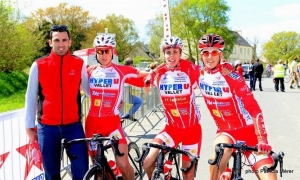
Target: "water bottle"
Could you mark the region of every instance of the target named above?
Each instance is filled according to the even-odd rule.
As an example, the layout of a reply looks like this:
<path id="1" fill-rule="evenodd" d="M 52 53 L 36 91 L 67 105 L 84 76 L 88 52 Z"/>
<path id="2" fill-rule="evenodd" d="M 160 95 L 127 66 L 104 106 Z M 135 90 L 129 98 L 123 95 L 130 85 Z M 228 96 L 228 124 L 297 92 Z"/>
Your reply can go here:
<path id="1" fill-rule="evenodd" d="M 116 178 L 117 177 L 122 177 L 122 173 L 120 169 L 116 164 L 114 160 L 109 160 L 108 163 L 111 168 L 111 169 L 113 172 Z"/>

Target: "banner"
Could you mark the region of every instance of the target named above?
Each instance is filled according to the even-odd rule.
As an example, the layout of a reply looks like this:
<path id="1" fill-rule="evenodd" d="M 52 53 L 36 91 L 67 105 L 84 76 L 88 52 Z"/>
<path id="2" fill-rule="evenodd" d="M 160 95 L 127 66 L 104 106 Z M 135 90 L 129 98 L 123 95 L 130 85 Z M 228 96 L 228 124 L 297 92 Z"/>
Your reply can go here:
<path id="1" fill-rule="evenodd" d="M 162 0 L 163 9 L 163 13 L 164 29 L 164 38 L 172 37 L 171 36 L 171 26 L 170 22 L 169 9 L 169 1 L 167 0 Z"/>

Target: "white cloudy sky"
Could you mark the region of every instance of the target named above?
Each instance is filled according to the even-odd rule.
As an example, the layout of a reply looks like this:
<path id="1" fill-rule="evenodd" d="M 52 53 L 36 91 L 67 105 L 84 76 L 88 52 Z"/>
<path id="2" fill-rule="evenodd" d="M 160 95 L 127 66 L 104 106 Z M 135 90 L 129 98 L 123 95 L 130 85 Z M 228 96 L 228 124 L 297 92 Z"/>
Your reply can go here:
<path id="1" fill-rule="evenodd" d="M 300 33 L 300 0 L 225 0 L 231 9 L 228 15 L 230 20 L 228 26 L 233 30 L 241 30 L 243 37 L 252 41 L 255 38 L 259 39 L 260 43 L 268 41 L 273 34 L 282 31 L 293 31 Z M 34 11 L 38 8 L 55 7 L 61 2 L 66 2 L 70 5 L 74 5 L 81 6 L 84 10 L 88 10 L 92 16 L 100 18 L 105 18 L 107 14 L 111 14 L 122 15 L 134 21 L 142 39 L 146 39 L 145 27 L 149 19 L 153 19 L 156 13 L 162 12 L 162 0 L 50 0 L 16 0 L 18 4 L 19 9 L 26 14 Z"/>

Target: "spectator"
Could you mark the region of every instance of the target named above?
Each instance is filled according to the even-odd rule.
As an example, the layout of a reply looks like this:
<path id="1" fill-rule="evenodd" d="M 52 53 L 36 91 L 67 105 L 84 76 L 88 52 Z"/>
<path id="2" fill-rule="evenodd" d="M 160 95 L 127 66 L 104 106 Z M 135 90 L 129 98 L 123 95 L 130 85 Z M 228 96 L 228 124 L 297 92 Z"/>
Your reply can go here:
<path id="1" fill-rule="evenodd" d="M 298 59 L 297 57 L 295 58 L 294 59 L 290 66 L 290 69 L 292 80 L 291 79 L 290 89 L 294 89 L 294 87 L 292 85 L 295 83 L 298 88 L 300 88 L 299 83 L 298 85 L 297 69 Z"/>
<path id="2" fill-rule="evenodd" d="M 129 119 L 133 120 L 134 118 L 133 116 L 141 106 L 143 104 L 143 100 L 139 97 L 136 96 L 131 93 L 133 92 L 131 92 L 127 95 L 129 95 L 129 101 L 128 103 L 132 104 L 132 106 L 127 113 L 123 114 L 121 117 L 121 119 Z M 124 63 L 124 65 L 134 67 L 133 64 L 134 66 L 133 60 L 131 58 L 127 58 Z"/>
<path id="3" fill-rule="evenodd" d="M 255 62 L 253 66 L 254 76 L 253 89 L 251 90 L 255 91 L 256 85 L 256 84 L 257 79 L 259 83 L 259 87 L 260 91 L 263 91 L 261 83 L 262 74 L 264 70 L 263 65 L 261 64 L 259 59 L 257 59 L 256 64 Z"/>
<path id="4" fill-rule="evenodd" d="M 245 69 L 243 69 L 241 61 L 238 61 L 238 65 L 236 69 L 236 70 L 243 78 L 244 70 Z"/>
<path id="5" fill-rule="evenodd" d="M 254 81 L 254 74 L 253 67 L 254 61 L 252 60 L 250 60 L 250 63 L 248 69 L 249 74 L 250 88 L 251 92 L 252 91 L 254 86 L 253 87 Z"/>
<path id="6" fill-rule="evenodd" d="M 30 71 L 25 103 L 25 121 L 26 131 L 31 142 L 38 140 L 39 145 L 41 150 L 43 166 L 45 174 L 45 179 L 50 180 L 60 180 L 61 162 L 60 158 L 61 154 L 61 141 L 64 137 L 68 141 L 79 138 L 85 137 L 81 120 L 80 86 L 89 97 L 89 90 L 86 66 L 83 60 L 75 56 L 70 55 L 69 47 L 71 46 L 70 34 L 67 26 L 63 25 L 59 26 L 56 25 L 51 27 L 49 44 L 52 49 L 50 54 L 42 57 L 33 62 Z M 72 145 L 70 149 L 70 154 L 76 158 L 69 157 L 71 162 L 72 180 L 82 180 L 88 168 L 88 153 L 86 143 L 83 142 Z M 35 131 L 35 119 L 37 119 L 37 134 Z"/>
<path id="7" fill-rule="evenodd" d="M 280 90 L 283 92 L 285 92 L 284 81 L 284 73 L 285 69 L 284 71 L 283 61 L 280 59 L 276 65 L 274 67 L 274 73 L 275 85 L 275 89 L 278 93 L 279 87 L 279 82 L 280 84 Z"/>

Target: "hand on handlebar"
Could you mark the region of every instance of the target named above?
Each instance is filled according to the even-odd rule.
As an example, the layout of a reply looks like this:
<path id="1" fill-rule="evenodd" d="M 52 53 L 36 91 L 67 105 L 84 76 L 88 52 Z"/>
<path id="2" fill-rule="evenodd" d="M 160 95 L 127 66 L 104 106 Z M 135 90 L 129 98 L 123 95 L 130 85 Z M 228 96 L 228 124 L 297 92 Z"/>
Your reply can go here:
<path id="1" fill-rule="evenodd" d="M 268 154 L 272 151 L 272 147 L 270 146 L 266 140 L 263 140 L 259 141 L 257 145 L 258 153 L 259 154 Z"/>

